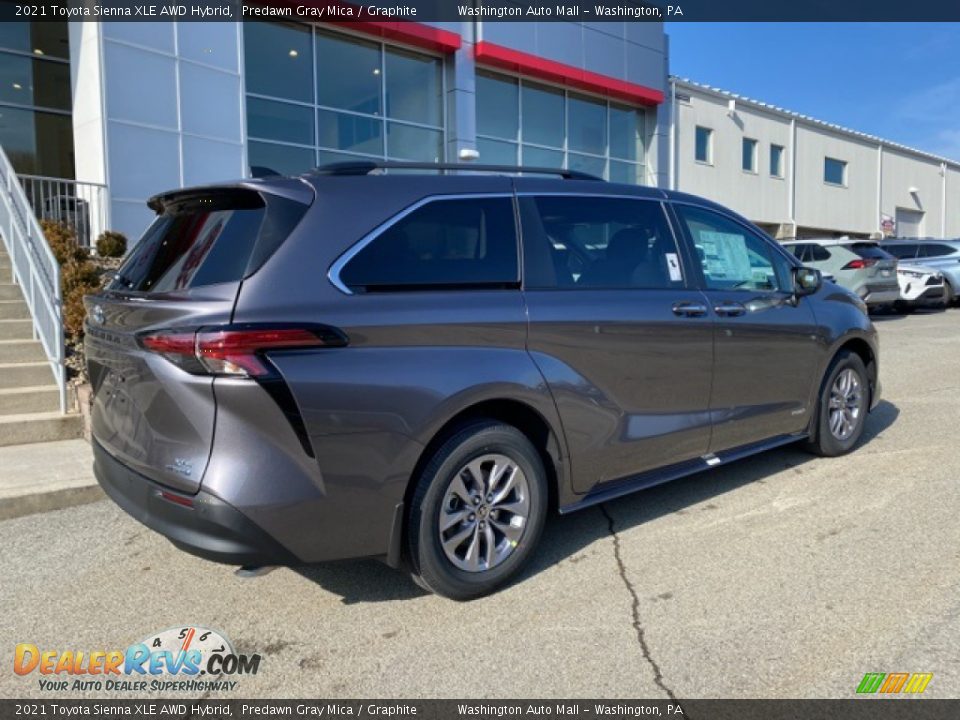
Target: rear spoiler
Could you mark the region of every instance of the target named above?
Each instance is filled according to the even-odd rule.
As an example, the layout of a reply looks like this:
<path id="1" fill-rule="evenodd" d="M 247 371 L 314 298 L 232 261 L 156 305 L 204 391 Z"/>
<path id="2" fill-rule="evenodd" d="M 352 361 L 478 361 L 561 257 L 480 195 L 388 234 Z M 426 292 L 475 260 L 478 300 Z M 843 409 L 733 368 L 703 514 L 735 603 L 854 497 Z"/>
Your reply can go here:
<path id="1" fill-rule="evenodd" d="M 289 199 L 304 205 L 311 205 L 315 196 L 313 187 L 299 178 L 283 178 L 275 177 L 268 180 L 250 180 L 220 185 L 197 186 L 173 190 L 152 196 L 147 202 L 148 207 L 159 215 L 175 206 L 212 199 L 228 197 L 235 201 L 243 202 L 244 195 L 253 203 L 251 207 L 263 206 L 263 194 L 275 195 Z"/>

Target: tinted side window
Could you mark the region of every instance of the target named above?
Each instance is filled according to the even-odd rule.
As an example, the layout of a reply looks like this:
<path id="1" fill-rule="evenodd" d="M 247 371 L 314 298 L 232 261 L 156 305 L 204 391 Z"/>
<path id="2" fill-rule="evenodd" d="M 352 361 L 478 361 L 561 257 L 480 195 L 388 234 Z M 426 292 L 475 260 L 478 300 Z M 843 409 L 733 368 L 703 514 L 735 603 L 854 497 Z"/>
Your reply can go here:
<path id="1" fill-rule="evenodd" d="M 660 201 L 599 197 L 542 196 L 521 199 L 526 255 L 526 287 L 531 288 L 554 288 L 561 287 L 587 289 L 636 288 L 656 289 L 682 286 L 683 278 L 679 253 Z"/>
<path id="2" fill-rule="evenodd" d="M 512 199 L 492 198 L 434 200 L 416 209 L 393 224 L 357 253 L 340 272 L 340 280 L 355 291 L 387 291 L 473 287 L 506 287 L 519 283 L 518 249 Z"/>
<path id="3" fill-rule="evenodd" d="M 913 244 L 905 244 L 901 245 L 896 245 L 885 246 L 886 251 L 896 257 L 902 259 L 911 259 L 916 257 L 918 246 Z"/>
<path id="4" fill-rule="evenodd" d="M 774 291 L 786 287 L 787 261 L 774 251 L 767 241 L 734 221 L 709 210 L 692 206 L 676 205 L 676 211 L 687 228 L 700 260 L 707 289 L 715 290 L 730 290 L 734 289 Z"/>
<path id="5" fill-rule="evenodd" d="M 827 248 L 814 244 L 810 246 L 810 256 L 807 260 L 814 261 L 821 261 L 830 260 L 831 254 Z"/>
<path id="6" fill-rule="evenodd" d="M 881 248 L 875 243 L 862 242 L 864 243 L 854 243 L 849 246 L 850 250 L 862 258 L 868 258 L 880 260 L 885 260 L 892 259 L 893 256 Z"/>
<path id="7" fill-rule="evenodd" d="M 789 245 L 784 247 L 797 258 L 802 261 L 806 261 L 806 256 L 809 255 L 809 246 L 804 244 L 798 244 L 794 245 Z"/>
<path id="8" fill-rule="evenodd" d="M 225 282 L 239 281 L 244 275 L 265 215 L 263 203 L 259 196 L 242 194 L 235 196 L 209 196 L 192 198 L 167 209 L 150 225 L 111 285 L 109 289 L 145 292 L 169 292 Z"/>
<path id="9" fill-rule="evenodd" d="M 938 257 L 952 255 L 955 251 L 953 248 L 947 245 L 931 243 L 933 244 L 925 244 L 920 246 L 919 257 Z"/>

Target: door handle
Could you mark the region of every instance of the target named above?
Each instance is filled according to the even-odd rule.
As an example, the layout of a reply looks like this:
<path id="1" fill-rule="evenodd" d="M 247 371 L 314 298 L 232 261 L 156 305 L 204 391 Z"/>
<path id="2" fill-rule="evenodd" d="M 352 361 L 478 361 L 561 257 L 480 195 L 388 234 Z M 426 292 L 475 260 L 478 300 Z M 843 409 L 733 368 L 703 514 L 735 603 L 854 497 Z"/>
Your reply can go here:
<path id="1" fill-rule="evenodd" d="M 741 316 L 747 313 L 746 307 L 742 304 L 737 302 L 721 302 L 714 307 L 716 314 L 720 316 L 727 317 Z"/>
<path id="2" fill-rule="evenodd" d="M 707 314 L 708 309 L 705 304 L 686 301 L 673 303 L 672 311 L 675 315 L 683 317 L 701 317 Z"/>

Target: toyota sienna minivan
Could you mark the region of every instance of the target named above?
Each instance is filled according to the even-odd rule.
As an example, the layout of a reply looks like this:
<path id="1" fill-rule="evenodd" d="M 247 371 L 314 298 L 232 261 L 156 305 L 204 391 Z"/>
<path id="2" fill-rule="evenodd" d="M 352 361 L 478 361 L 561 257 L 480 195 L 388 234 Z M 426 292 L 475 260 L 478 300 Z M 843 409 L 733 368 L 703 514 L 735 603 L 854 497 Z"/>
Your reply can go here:
<path id="1" fill-rule="evenodd" d="M 242 566 L 297 565 L 344 558 L 379 557 L 436 593 L 459 600 L 483 595 L 515 576 L 534 551 L 548 512 L 567 513 L 788 443 L 802 442 L 819 455 L 838 456 L 855 447 L 879 395 L 877 338 L 862 300 L 808 268 L 742 217 L 710 201 L 677 192 L 609 183 L 574 172 L 481 167 L 436 166 L 418 174 L 410 163 L 335 164 L 296 178 L 274 177 L 168 192 L 149 201 L 156 218 L 105 291 L 87 298 L 86 354 L 93 387 L 92 426 L 96 477 L 110 497 L 133 517 L 199 557 Z"/>

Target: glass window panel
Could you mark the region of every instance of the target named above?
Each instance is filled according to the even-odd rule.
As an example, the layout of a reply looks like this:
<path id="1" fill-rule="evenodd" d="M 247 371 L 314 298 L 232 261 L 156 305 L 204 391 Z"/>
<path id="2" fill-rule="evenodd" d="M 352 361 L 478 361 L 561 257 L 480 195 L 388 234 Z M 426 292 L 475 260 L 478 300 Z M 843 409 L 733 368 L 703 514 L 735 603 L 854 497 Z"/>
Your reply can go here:
<path id="1" fill-rule="evenodd" d="M 606 160 L 601 157 L 586 156 L 573 153 L 569 153 L 568 158 L 568 168 L 574 170 L 585 172 L 600 177 L 606 177 Z"/>
<path id="2" fill-rule="evenodd" d="M 399 50 L 388 49 L 385 58 L 387 115 L 392 118 L 438 126 L 442 125 L 442 90 L 440 61 L 432 57 Z"/>
<path id="3" fill-rule="evenodd" d="M 609 165 L 609 181 L 616 182 L 634 184 L 643 184 L 644 165 L 622 162 L 611 159 Z"/>
<path id="4" fill-rule="evenodd" d="M 826 157 L 824 164 L 824 182 L 832 184 L 845 185 L 846 177 L 846 162 L 832 158 Z"/>
<path id="5" fill-rule="evenodd" d="M 312 54 L 309 27 L 300 25 L 244 21 L 245 69 L 246 90 L 250 92 L 308 102 L 313 102 L 312 84 L 313 80 Z"/>
<path id="6" fill-rule="evenodd" d="M 321 166 L 333 163 L 352 162 L 361 162 L 372 159 L 375 160 L 381 160 L 383 156 L 367 156 L 353 155 L 346 153 L 325 150 L 321 149 L 318 154 L 318 166 Z"/>
<path id="7" fill-rule="evenodd" d="M 518 164 L 517 151 L 518 145 L 515 143 L 484 138 L 477 138 L 477 148 L 480 155 L 478 162 L 483 164 L 504 165 L 514 166 Z"/>
<path id="8" fill-rule="evenodd" d="M 605 104 L 583 97 L 570 95 L 568 101 L 568 150 L 584 152 L 601 155 L 607 152 L 607 109 Z"/>
<path id="9" fill-rule="evenodd" d="M 556 168 L 563 168 L 564 152 L 557 150 L 552 150 L 524 145 L 523 150 L 522 164 L 525 166 L 535 167 Z"/>
<path id="10" fill-rule="evenodd" d="M 312 145 L 315 141 L 313 119 L 313 111 L 308 107 L 250 97 L 247 98 L 247 131 L 249 136 Z"/>
<path id="11" fill-rule="evenodd" d="M 478 73 L 476 81 L 477 133 L 509 140 L 517 140 L 519 128 L 518 82 L 513 79 L 502 78 L 484 73 Z"/>
<path id="12" fill-rule="evenodd" d="M 382 94 L 382 80 L 381 53 L 379 44 L 351 39 L 318 31 L 316 40 L 317 54 L 317 101 L 320 105 L 377 115 L 382 114 L 381 98 Z"/>
<path id="13" fill-rule="evenodd" d="M 273 172 L 285 175 L 296 175 L 312 169 L 315 165 L 315 152 L 313 148 L 304 148 L 250 140 L 248 150 L 248 157 L 251 168 L 259 167 L 268 169 Z"/>
<path id="14" fill-rule="evenodd" d="M 696 161 L 704 163 L 712 163 L 712 130 L 698 125 L 695 130 L 695 157 Z"/>
<path id="15" fill-rule="evenodd" d="M 611 105 L 610 110 L 610 156 L 635 161 L 643 161 L 643 117 L 640 112 L 629 108 L 623 108 Z"/>
<path id="16" fill-rule="evenodd" d="M 522 94 L 523 140 L 526 142 L 562 148 L 564 144 L 564 92 L 546 87 L 529 84 L 523 84 Z"/>
<path id="17" fill-rule="evenodd" d="M 46 56 L 69 60 L 68 22 L 8 22 L 0 23 L 0 48 L 5 48 L 32 53 L 39 57 Z"/>
<path id="18" fill-rule="evenodd" d="M 388 157 L 396 159 L 431 162 L 439 162 L 443 160 L 442 141 L 442 132 L 424 128 L 409 126 L 390 122 L 387 129 L 387 139 Z"/>
<path id="19" fill-rule="evenodd" d="M 770 175 L 774 177 L 783 178 L 783 159 L 784 147 L 782 146 L 772 144 L 770 147 Z"/>
<path id="20" fill-rule="evenodd" d="M 743 138 L 742 145 L 742 169 L 747 172 L 755 173 L 757 166 L 756 158 L 757 152 L 757 141 L 753 139 Z"/>
<path id="21" fill-rule="evenodd" d="M 66 178 L 74 178 L 74 164 L 72 120 L 69 116 L 0 106 L 0 142 L 18 173 L 41 175 Z"/>
<path id="22" fill-rule="evenodd" d="M 398 221 L 355 255 L 341 273 L 341 279 L 349 287 L 368 291 L 385 290 L 397 291 L 408 287 L 412 290 L 428 289 L 432 286 L 501 286 L 516 283 L 519 277 L 518 252 L 512 201 L 508 197 L 474 199 L 438 200 L 425 205 Z"/>
<path id="23" fill-rule="evenodd" d="M 382 121 L 378 119 L 322 110 L 317 113 L 318 140 L 320 146 L 337 150 L 343 150 L 383 156 L 383 132 Z"/>
<path id="24" fill-rule="evenodd" d="M 0 102 L 6 102 L 67 110 L 71 110 L 71 97 L 69 65 L 61 63 L 43 61 L 6 53 L 0 53 Z"/>

